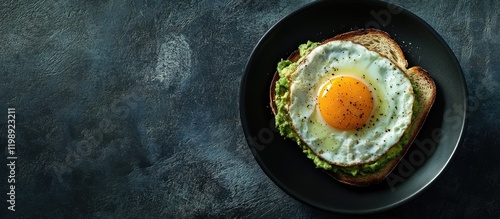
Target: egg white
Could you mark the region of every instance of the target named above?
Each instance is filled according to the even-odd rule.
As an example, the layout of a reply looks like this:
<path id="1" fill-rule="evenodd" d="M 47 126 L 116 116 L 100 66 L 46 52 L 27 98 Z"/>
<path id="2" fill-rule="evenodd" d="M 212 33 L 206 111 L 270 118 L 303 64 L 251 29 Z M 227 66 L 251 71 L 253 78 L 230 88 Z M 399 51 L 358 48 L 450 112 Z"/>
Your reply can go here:
<path id="1" fill-rule="evenodd" d="M 375 161 L 399 141 L 410 124 L 414 99 L 412 86 L 405 74 L 390 61 L 377 53 L 369 50 L 362 46 L 348 41 L 331 41 L 312 50 L 299 64 L 290 77 L 290 102 L 288 110 L 292 125 L 303 142 L 308 145 L 315 154 L 330 163 L 341 166 L 350 166 Z M 352 130 L 338 130 L 328 125 L 323 119 L 319 110 L 317 97 L 322 85 L 334 77 L 338 77 L 343 75 L 353 77 L 363 82 L 372 92 L 374 99 L 374 108 L 371 116 L 363 128 Z"/>

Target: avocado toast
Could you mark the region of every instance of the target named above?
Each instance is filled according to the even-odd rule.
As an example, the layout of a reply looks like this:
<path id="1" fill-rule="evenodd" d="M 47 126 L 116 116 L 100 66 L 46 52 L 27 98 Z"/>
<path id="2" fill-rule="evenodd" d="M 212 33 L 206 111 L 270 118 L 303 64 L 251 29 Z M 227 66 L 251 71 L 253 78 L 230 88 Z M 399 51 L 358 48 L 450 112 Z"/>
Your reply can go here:
<path id="1" fill-rule="evenodd" d="M 324 170 L 331 176 L 341 182 L 355 186 L 365 186 L 382 181 L 398 164 L 408 150 L 423 124 L 428 114 L 436 96 L 436 87 L 433 81 L 424 69 L 418 66 L 407 68 L 408 64 L 400 47 L 387 33 L 376 29 L 363 29 L 345 33 L 335 36 L 320 43 L 309 42 L 299 46 L 299 50 L 293 52 L 287 59 L 280 62 L 271 84 L 270 93 L 270 105 L 272 110 L 275 115 L 276 123 L 281 135 L 296 141 L 299 146 L 309 159 L 315 163 L 316 167 Z M 348 41 L 365 46 L 368 50 L 373 51 L 388 59 L 403 72 L 404 72 L 411 82 L 413 87 L 415 99 L 411 124 L 407 129 L 398 143 L 393 146 L 382 156 L 378 160 L 369 163 L 351 166 L 337 166 L 323 160 L 305 144 L 301 140 L 290 124 L 290 120 L 287 110 L 287 101 L 288 91 L 286 75 L 294 71 L 301 58 L 305 56 L 312 50 L 318 46 L 331 41 Z"/>

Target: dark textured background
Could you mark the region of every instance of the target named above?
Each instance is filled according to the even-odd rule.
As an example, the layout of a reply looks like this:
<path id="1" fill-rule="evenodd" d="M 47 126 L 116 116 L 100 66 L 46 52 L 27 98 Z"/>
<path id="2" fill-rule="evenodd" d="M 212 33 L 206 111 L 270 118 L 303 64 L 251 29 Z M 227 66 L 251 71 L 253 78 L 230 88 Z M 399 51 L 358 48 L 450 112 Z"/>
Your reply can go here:
<path id="1" fill-rule="evenodd" d="M 271 182 L 259 167 L 249 150 L 242 131 L 238 106 L 240 82 L 247 59 L 258 40 L 278 20 L 311 1 L 248 1 L 244 0 L 140 1 L 97 0 L 93 1 L 5 1 L 0 1 L 0 136 L 2 151 L 7 147 L 6 118 L 8 106 L 17 108 L 17 142 L 18 148 L 16 213 L 9 212 L 5 200 L 0 203 L 0 218 L 24 217 L 61 218 L 126 218 L 154 217 L 183 218 L 215 216 L 250 218 L 310 218 L 347 217 L 316 210 L 291 198 Z M 499 126 L 500 80 L 499 1 L 440 0 L 436 1 L 389 0 L 414 13 L 430 24 L 450 46 L 463 68 L 472 105 L 464 141 L 450 167 L 436 184 L 415 200 L 395 210 L 375 216 L 418 218 L 440 217 L 449 218 L 461 217 L 490 218 L 500 215 L 500 172 L 497 165 L 500 152 Z M 7 161 L 5 152 L 0 170 L 1 200 L 7 199 Z"/>

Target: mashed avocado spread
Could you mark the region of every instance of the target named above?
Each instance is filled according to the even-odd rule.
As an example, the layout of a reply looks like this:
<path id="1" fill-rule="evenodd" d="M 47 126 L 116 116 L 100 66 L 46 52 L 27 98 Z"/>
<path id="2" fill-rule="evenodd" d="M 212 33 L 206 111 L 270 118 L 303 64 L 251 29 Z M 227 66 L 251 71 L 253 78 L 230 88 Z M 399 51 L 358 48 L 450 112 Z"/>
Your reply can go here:
<path id="1" fill-rule="evenodd" d="M 363 175 L 375 172 L 386 165 L 390 161 L 398 156 L 402 152 L 403 148 L 409 141 L 409 133 L 406 132 L 398 143 L 389 149 L 390 150 L 375 162 L 353 166 L 345 167 L 332 165 L 318 157 L 307 145 L 302 142 L 297 134 L 293 131 L 291 121 L 286 107 L 289 103 L 289 88 L 290 84 L 288 80 L 289 75 L 295 70 L 298 64 L 306 54 L 307 54 L 313 49 L 320 45 L 320 43 L 308 41 L 308 42 L 300 45 L 299 47 L 300 59 L 294 63 L 289 60 L 282 60 L 278 63 L 277 68 L 280 78 L 276 83 L 276 92 L 275 101 L 277 108 L 277 113 L 275 117 L 276 125 L 281 135 L 296 142 L 309 159 L 313 160 L 317 168 L 319 168 L 341 174 L 349 174 L 353 176 L 359 175 Z M 418 89 L 412 81 L 412 84 L 415 96 L 413 107 L 413 112 L 418 112 Z M 417 114 L 413 113 L 413 117 Z"/>

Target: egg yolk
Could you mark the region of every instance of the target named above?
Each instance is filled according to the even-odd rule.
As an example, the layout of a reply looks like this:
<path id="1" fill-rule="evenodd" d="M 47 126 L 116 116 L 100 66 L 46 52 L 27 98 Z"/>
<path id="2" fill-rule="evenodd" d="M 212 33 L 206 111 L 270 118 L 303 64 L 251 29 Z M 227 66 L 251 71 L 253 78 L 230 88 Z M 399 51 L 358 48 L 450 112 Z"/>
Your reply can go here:
<path id="1" fill-rule="evenodd" d="M 319 109 L 322 117 L 330 126 L 340 130 L 349 130 L 361 128 L 371 116 L 374 105 L 374 101 L 370 89 L 362 82 L 355 78 L 347 76 L 341 76 L 332 79 L 323 85 L 319 93 L 318 100 Z"/>

